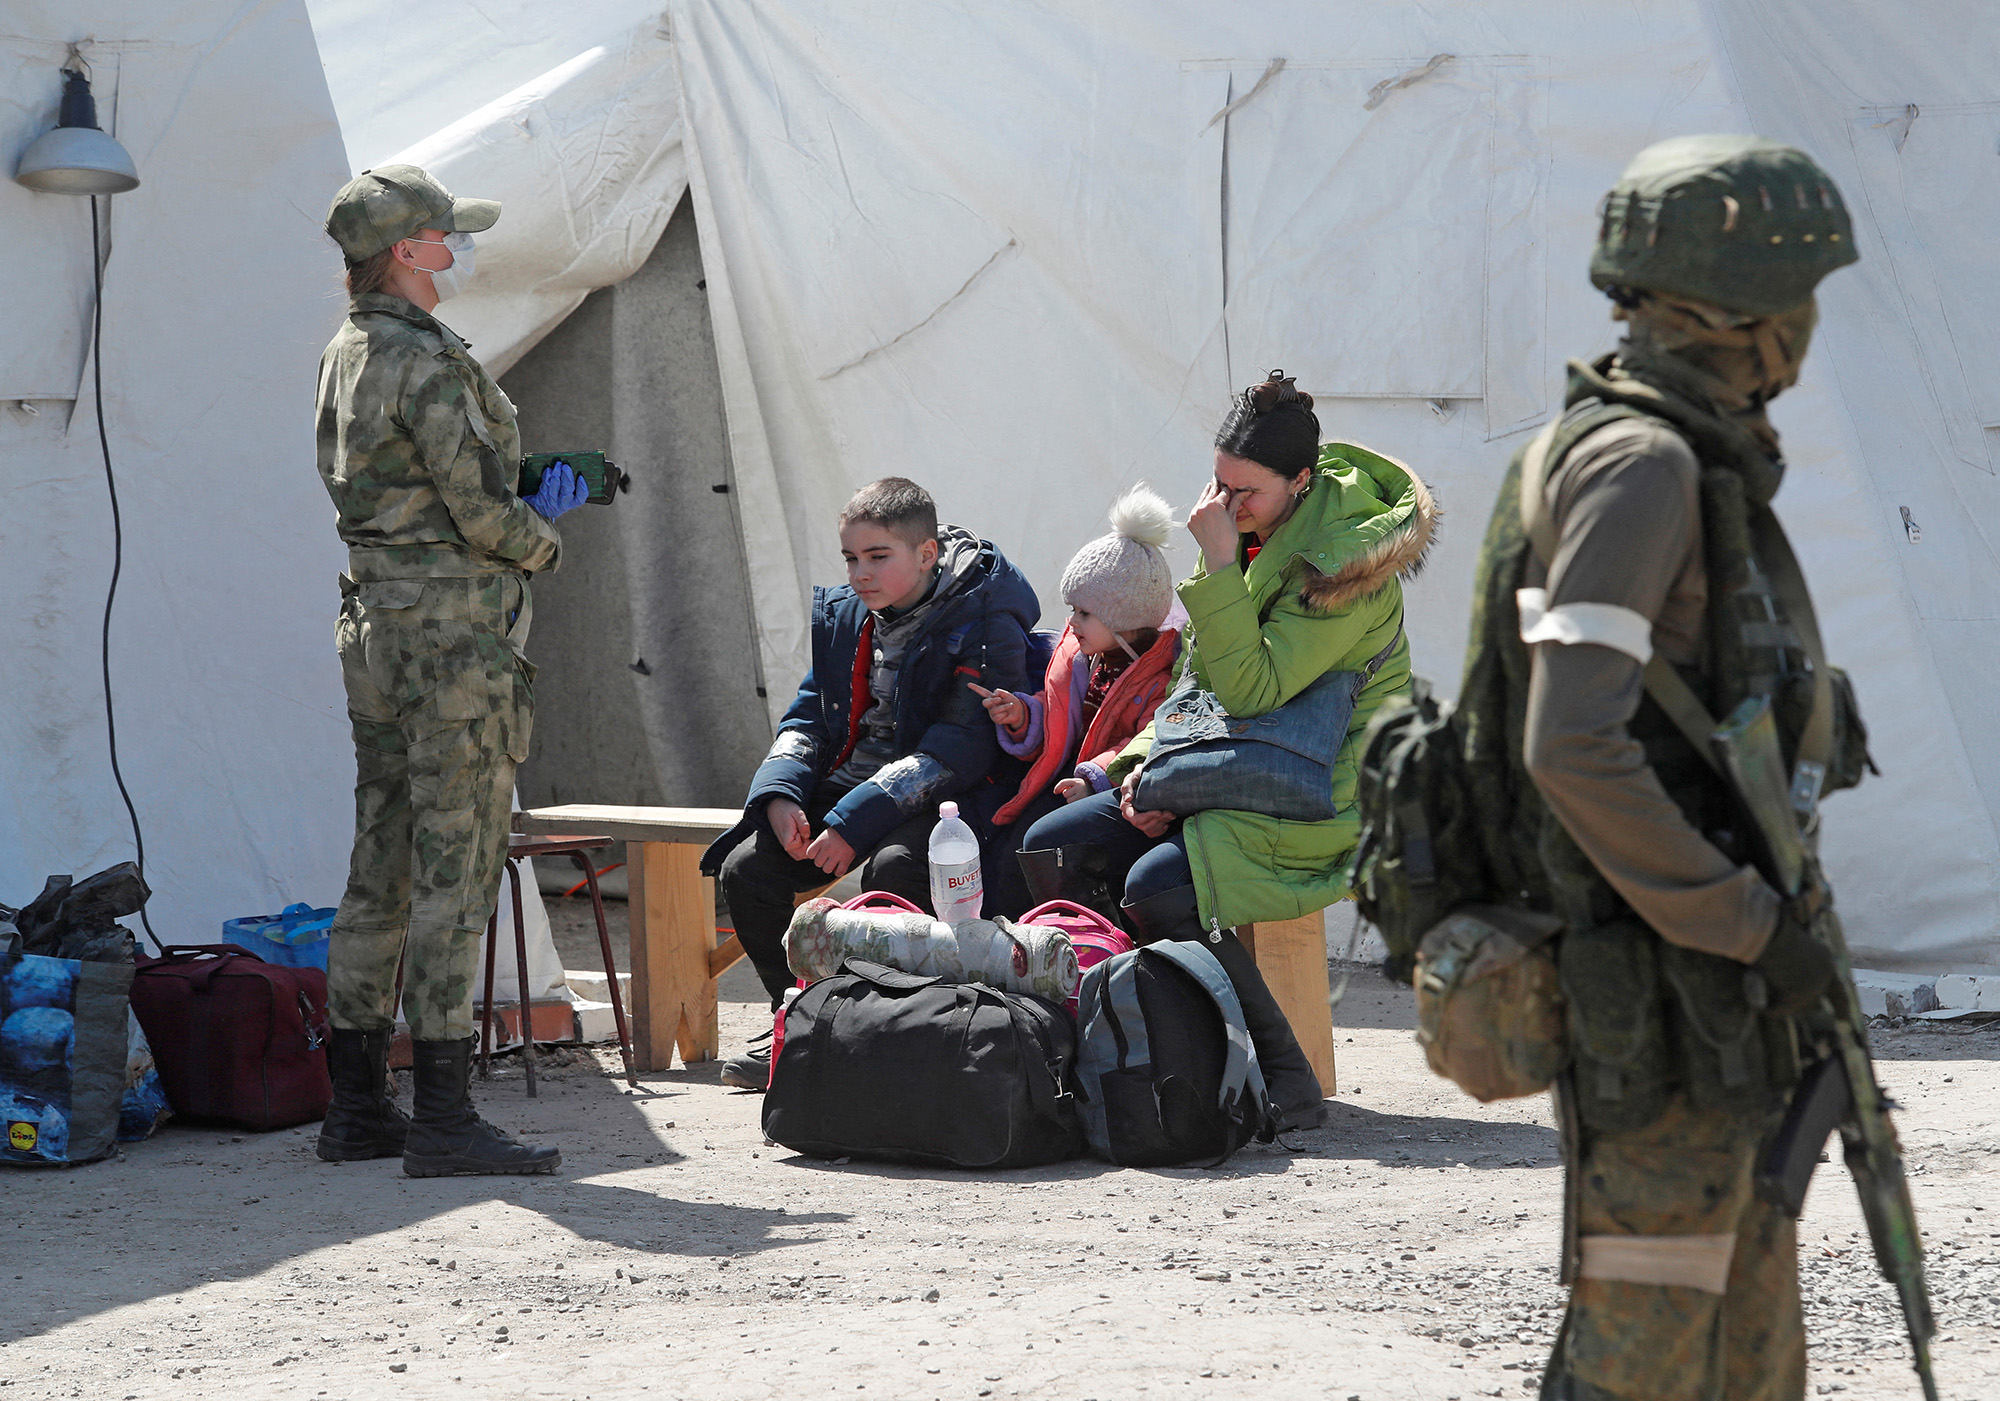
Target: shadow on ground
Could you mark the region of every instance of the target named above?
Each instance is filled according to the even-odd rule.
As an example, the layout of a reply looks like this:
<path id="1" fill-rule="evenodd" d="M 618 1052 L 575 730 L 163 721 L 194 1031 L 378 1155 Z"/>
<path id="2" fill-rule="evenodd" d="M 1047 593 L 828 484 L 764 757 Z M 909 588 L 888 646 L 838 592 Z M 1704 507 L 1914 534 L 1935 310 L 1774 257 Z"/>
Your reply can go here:
<path id="1" fill-rule="evenodd" d="M 249 1280 L 326 1249 L 405 1232 L 379 1261 L 385 1267 L 416 1263 L 411 1254 L 469 1226 L 462 1218 L 447 1228 L 441 1218 L 471 1209 L 498 1249 L 524 1230 L 508 1216 L 525 1211 L 579 1238 L 662 1257 L 746 1256 L 821 1239 L 798 1228 L 847 1221 L 848 1214 L 687 1200 L 602 1179 L 686 1158 L 660 1137 L 672 1122 L 642 1113 L 668 1114 L 687 1081 L 713 1079 L 713 1068 L 644 1077 L 637 1095 L 580 1055 L 568 1066 L 548 1064 L 538 1099 L 526 1100 L 518 1073 L 473 1086 L 482 1114 L 525 1137 L 560 1143 L 566 1161 L 556 1177 L 409 1179 L 396 1159 L 335 1165 L 319 1162 L 313 1151 L 318 1126 L 260 1134 L 175 1122 L 111 1160 L 71 1169 L 13 1172 L 2 1178 L 8 1208 L 0 1236 L 10 1268 L 1 1272 L 0 1343 L 43 1333 L 72 1321 L 163 1296 L 177 1296 L 217 1280 Z M 524 1273 L 545 1267 L 545 1260 L 531 1254 L 517 1263 Z"/>
<path id="2" fill-rule="evenodd" d="M 1343 1101 L 1329 1101 L 1327 1125 L 1309 1136 L 1309 1150 L 1317 1156 L 1339 1159 L 1369 1159 L 1387 1166 L 1454 1166 L 1461 1163 L 1473 1169 L 1551 1165 L 1559 1161 L 1559 1140 L 1555 1129 L 1536 1123 L 1464 1119 L 1439 1115 L 1384 1112 Z"/>

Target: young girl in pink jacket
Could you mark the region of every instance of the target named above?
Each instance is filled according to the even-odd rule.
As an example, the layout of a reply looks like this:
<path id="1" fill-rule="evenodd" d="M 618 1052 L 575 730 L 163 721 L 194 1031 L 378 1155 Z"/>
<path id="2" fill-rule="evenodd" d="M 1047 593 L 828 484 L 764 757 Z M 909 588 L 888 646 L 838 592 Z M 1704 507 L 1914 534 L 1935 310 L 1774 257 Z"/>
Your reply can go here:
<path id="1" fill-rule="evenodd" d="M 1021 837 L 1036 820 L 1068 802 L 1111 787 L 1104 768 L 1150 720 L 1169 687 L 1179 647 L 1181 613 L 1164 549 L 1173 528 L 1171 508 L 1142 483 L 1121 496 L 1108 512 L 1113 531 L 1084 545 L 1067 565 L 1059 588 L 1072 616 L 1053 652 L 1042 691 L 1037 696 L 977 687 L 1005 751 L 1031 764 L 1019 791 L 992 818 L 995 833 L 982 860 L 988 910 L 1013 917 L 1025 911 L 1028 896 L 1020 863 L 1053 858 L 1053 853 L 1018 853 Z"/>

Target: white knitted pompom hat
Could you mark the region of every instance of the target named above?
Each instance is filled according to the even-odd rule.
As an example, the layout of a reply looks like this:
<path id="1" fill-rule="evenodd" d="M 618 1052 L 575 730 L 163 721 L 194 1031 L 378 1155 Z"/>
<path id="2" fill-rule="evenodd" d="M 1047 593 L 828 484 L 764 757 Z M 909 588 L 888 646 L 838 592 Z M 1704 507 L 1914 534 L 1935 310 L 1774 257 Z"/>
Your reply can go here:
<path id="1" fill-rule="evenodd" d="M 1119 497 L 1108 513 L 1114 531 L 1085 544 L 1073 557 L 1061 578 L 1060 591 L 1065 603 L 1095 615 L 1116 633 L 1160 627 L 1173 603 L 1173 575 L 1164 551 L 1174 525 L 1170 505 L 1142 482 Z"/>

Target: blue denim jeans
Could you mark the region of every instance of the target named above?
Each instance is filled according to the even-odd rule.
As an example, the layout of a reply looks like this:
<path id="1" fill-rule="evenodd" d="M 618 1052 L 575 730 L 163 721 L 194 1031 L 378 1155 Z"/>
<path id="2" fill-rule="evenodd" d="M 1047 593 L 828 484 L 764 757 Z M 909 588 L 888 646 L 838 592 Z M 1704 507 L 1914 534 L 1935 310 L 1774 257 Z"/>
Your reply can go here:
<path id="1" fill-rule="evenodd" d="M 1185 841 L 1178 823 L 1162 838 L 1149 837 L 1125 819 L 1119 805 L 1119 794 L 1116 789 L 1072 802 L 1034 823 L 1020 842 L 1022 851 L 1044 850 L 1078 844 L 1093 844 L 1108 855 L 1107 881 L 1124 903 L 1132 903 L 1193 882 Z"/>

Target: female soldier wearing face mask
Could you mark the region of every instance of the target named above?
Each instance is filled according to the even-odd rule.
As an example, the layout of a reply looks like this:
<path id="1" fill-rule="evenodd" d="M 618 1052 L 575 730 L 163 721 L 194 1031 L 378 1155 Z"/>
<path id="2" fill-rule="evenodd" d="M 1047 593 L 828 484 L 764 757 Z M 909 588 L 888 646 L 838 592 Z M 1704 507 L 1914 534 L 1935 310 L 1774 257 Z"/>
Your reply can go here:
<path id="1" fill-rule="evenodd" d="M 325 225 L 346 256 L 350 311 L 321 360 L 317 420 L 318 464 L 350 553 L 336 633 L 357 757 L 356 834 L 348 884 L 330 937 L 328 986 L 334 1095 L 317 1147 L 326 1161 L 401 1155 L 410 1176 L 553 1172 L 561 1160 L 556 1148 L 522 1145 L 476 1116 L 467 1093 L 474 1039 L 471 992 L 481 932 L 495 903 L 507 841 L 515 765 L 527 755 L 533 701 L 524 647 L 530 620 L 529 573 L 556 567 L 561 541 L 550 521 L 583 502 L 589 487 L 560 463 L 528 499 L 514 493 L 521 450 L 512 405 L 455 334 L 432 315 L 439 302 L 461 291 L 473 272 L 472 237 L 498 220 L 497 202 L 454 198 L 420 168 L 395 164 L 362 173 L 337 194 Z M 402 1003 L 413 1037 L 414 1114 L 407 1120 L 383 1090 L 400 962 L 404 969 Z"/>

